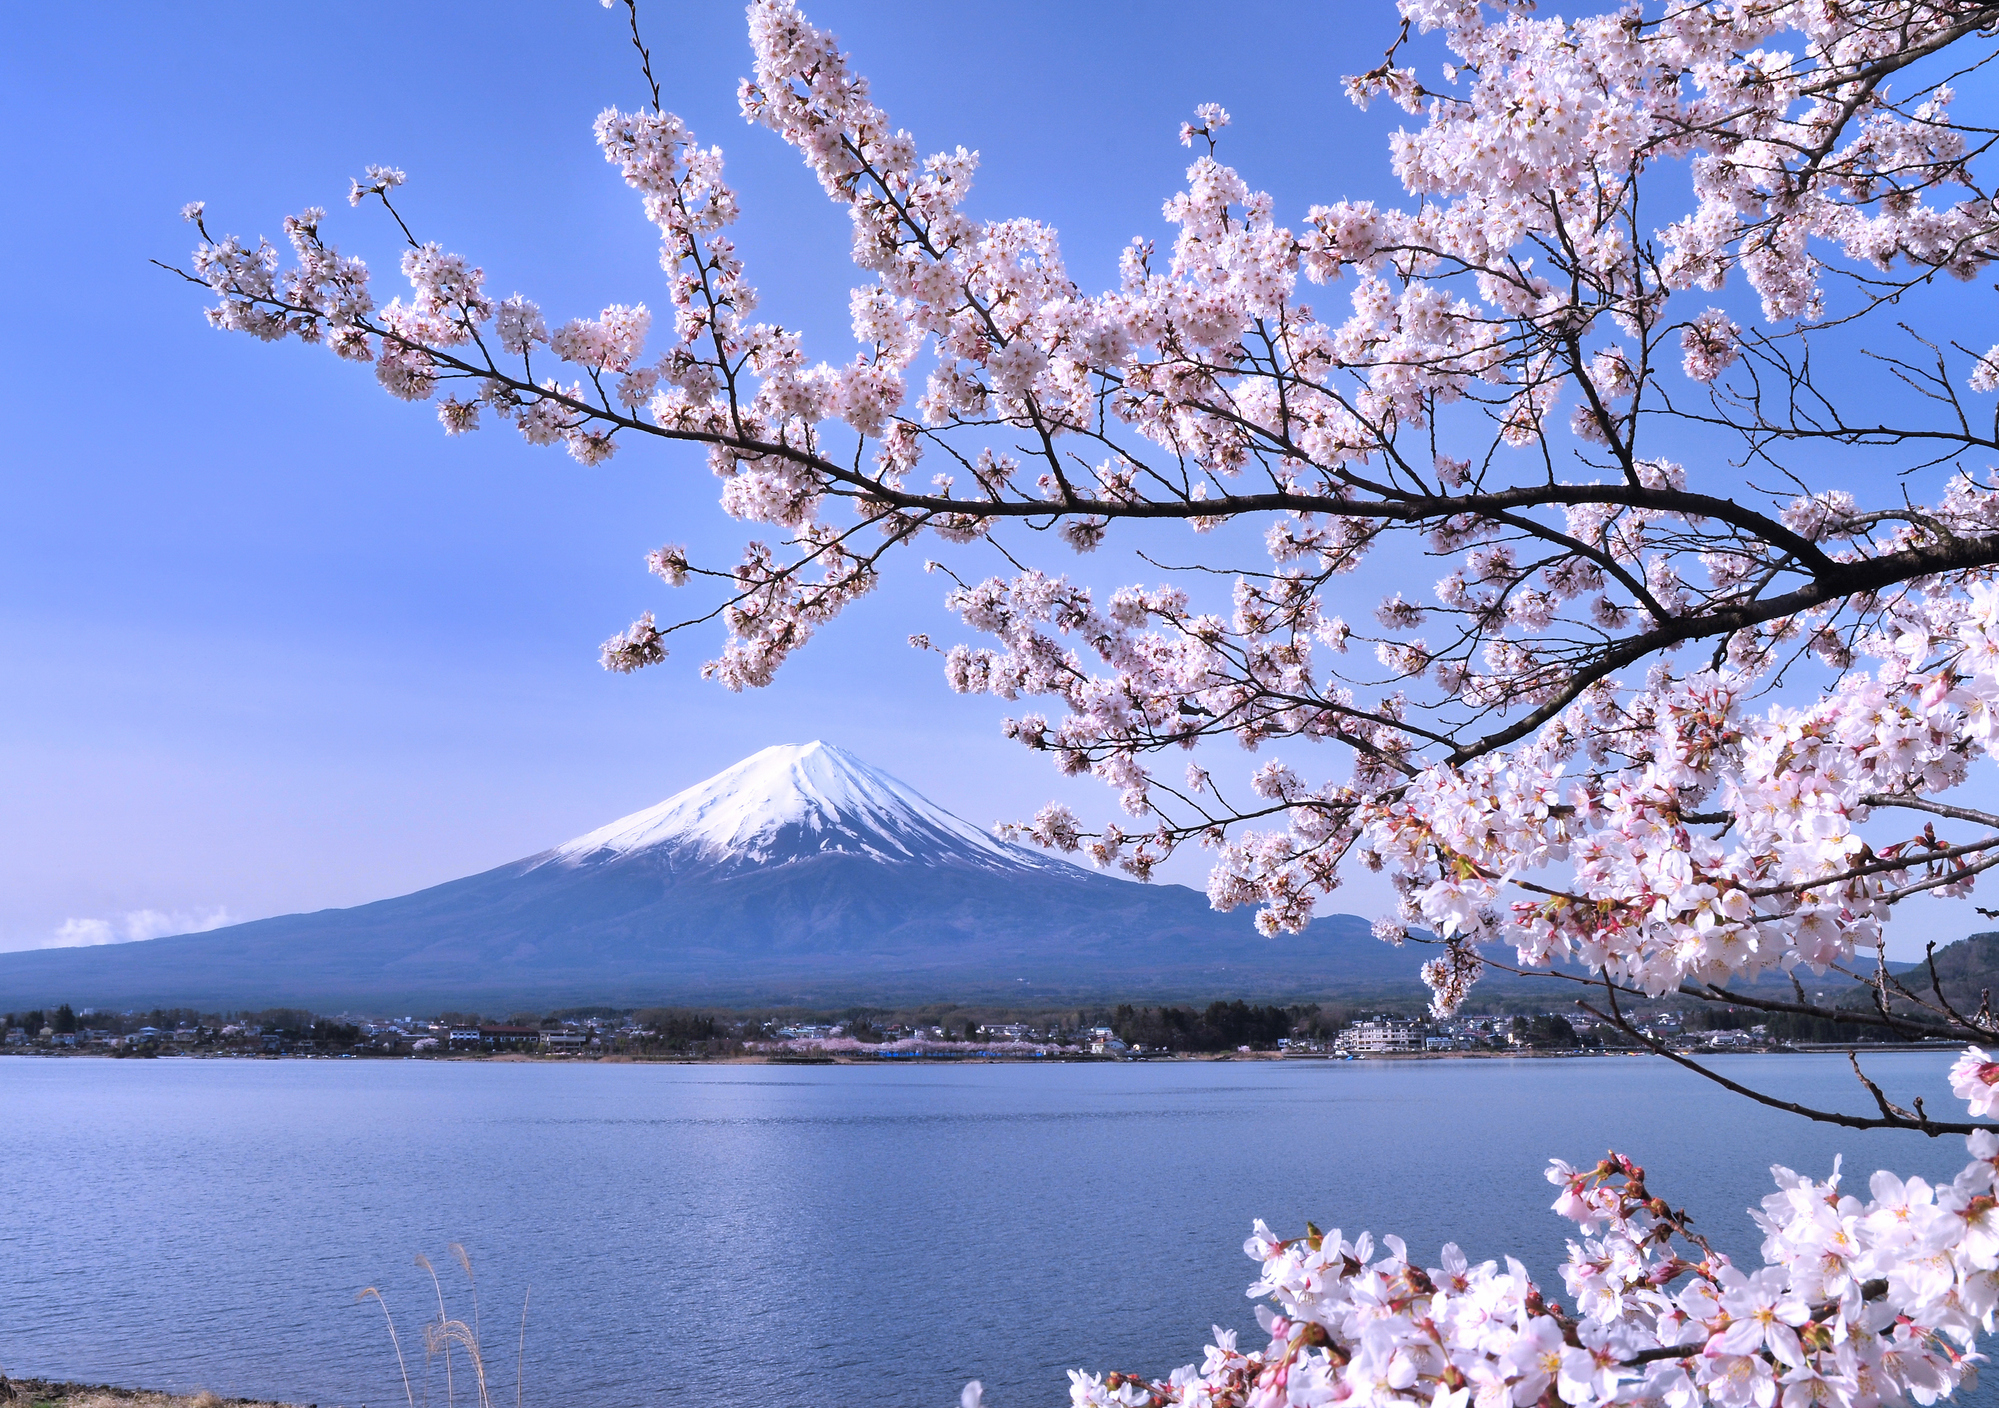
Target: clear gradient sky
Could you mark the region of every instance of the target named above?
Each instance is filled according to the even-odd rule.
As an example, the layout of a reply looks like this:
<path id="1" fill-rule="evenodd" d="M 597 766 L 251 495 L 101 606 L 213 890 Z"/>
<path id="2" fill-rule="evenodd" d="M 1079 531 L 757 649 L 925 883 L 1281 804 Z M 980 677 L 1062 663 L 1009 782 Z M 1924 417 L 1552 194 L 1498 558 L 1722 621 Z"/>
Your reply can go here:
<path id="1" fill-rule="evenodd" d="M 820 737 L 844 745 L 976 823 L 1024 816 L 1055 795 L 1100 818 L 1113 802 L 998 737 L 999 703 L 954 697 L 905 634 L 964 637 L 939 605 L 943 583 L 907 569 L 819 638 L 768 691 L 735 697 L 697 678 L 714 636 L 682 640 L 667 664 L 626 679 L 599 670 L 595 645 L 645 608 L 674 612 L 642 557 L 667 540 L 727 561 L 744 533 L 721 516 L 699 451 L 641 446 L 592 471 L 494 429 L 447 442 L 428 407 L 391 402 L 367 373 L 297 343 L 271 348 L 206 328 L 199 294 L 146 261 L 184 262 L 192 241 L 180 205 L 205 199 L 212 230 L 278 239 L 284 213 L 324 204 L 330 238 L 376 265 L 386 298 L 396 249 L 378 214 L 346 208 L 347 178 L 376 161 L 409 171 L 401 205 L 419 233 L 484 265 L 489 291 L 534 296 L 554 321 L 624 300 L 666 307 L 653 230 L 589 137 L 598 110 L 642 100 L 621 14 L 586 0 L 262 6 L 28 6 L 12 14 L 1 60 L 11 218 L 0 229 L 11 284 L 4 356 L 13 406 L 0 491 L 0 949 L 126 937 L 378 899 L 504 863 L 654 802 L 768 744 Z M 1233 111 L 1224 157 L 1274 194 L 1281 219 L 1338 197 L 1396 199 L 1383 140 L 1402 115 L 1352 109 L 1338 79 L 1371 64 L 1393 31 L 1387 0 L 1215 8 L 1185 4 L 818 0 L 807 12 L 836 30 L 888 110 L 929 151 L 962 143 L 983 153 L 973 215 L 1037 215 L 1061 229 L 1071 270 L 1087 290 L 1113 283 L 1117 251 L 1132 235 L 1163 236 L 1159 205 L 1183 178 L 1177 126 L 1203 100 Z M 641 6 L 669 105 L 725 151 L 746 212 L 737 232 L 767 317 L 807 331 L 810 357 L 847 358 L 848 227 L 792 151 L 736 114 L 734 83 L 750 67 L 739 4 L 649 0 Z M 1356 887 L 1350 907 L 1369 916 L 1386 907 L 1378 890 Z M 1317 774 L 1341 763 L 1305 753 L 1289 760 Z M 1382 593 L 1379 581 L 1356 586 L 1355 615 Z"/>

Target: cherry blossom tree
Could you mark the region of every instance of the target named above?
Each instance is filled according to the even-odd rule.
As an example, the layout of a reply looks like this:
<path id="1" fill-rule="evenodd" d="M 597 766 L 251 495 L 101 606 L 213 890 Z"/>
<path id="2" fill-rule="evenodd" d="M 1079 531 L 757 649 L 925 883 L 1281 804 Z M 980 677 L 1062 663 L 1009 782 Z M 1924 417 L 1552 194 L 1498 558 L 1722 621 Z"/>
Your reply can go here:
<path id="1" fill-rule="evenodd" d="M 503 426 L 588 464 L 653 439 L 703 445 L 727 515 L 772 529 L 731 566 L 662 546 L 649 565 L 669 585 L 713 593 L 675 624 L 646 613 L 602 648 L 606 667 L 628 672 L 663 660 L 668 637 L 719 619 L 727 636 L 703 671 L 731 690 L 769 685 L 786 658 L 925 544 L 972 639 L 942 651 L 950 687 L 1024 702 L 1007 734 L 1115 790 L 1123 819 L 1095 826 L 1050 805 L 1022 833 L 1143 878 L 1183 845 L 1209 848 L 1217 907 L 1255 906 L 1266 934 L 1301 930 L 1357 864 L 1388 877 L 1400 902 L 1377 932 L 1438 945 L 1424 972 L 1439 1013 L 1454 1012 L 1487 965 L 1543 974 L 1639 1042 L 1630 1004 L 1670 993 L 1974 1042 L 1999 1040 L 1999 1021 L 1887 966 L 1881 926 L 1910 897 L 1968 898 L 1999 855 L 1999 815 L 1978 803 L 1999 737 L 1999 349 L 1947 335 L 1999 248 L 1987 157 L 1999 130 L 1961 114 L 1957 90 L 1989 96 L 1999 5 L 1968 0 L 1638 0 L 1575 19 L 1536 17 L 1525 0 L 1398 0 L 1386 55 L 1346 91 L 1412 115 L 1389 147 L 1406 206 L 1342 200 L 1287 214 L 1223 159 L 1227 112 L 1205 104 L 1178 134 L 1193 153 L 1166 248 L 1135 238 L 1109 291 L 1078 287 L 1047 224 L 966 214 L 977 154 L 923 150 L 881 110 L 835 40 L 784 0 L 754 0 L 742 114 L 790 143 L 853 224 L 852 356 L 813 362 L 800 335 L 766 320 L 729 232 L 741 214 L 721 157 L 664 108 L 634 5 L 624 12 L 653 102 L 600 115 L 595 139 L 659 233 L 671 328 L 638 301 L 553 325 L 527 296 L 495 297 L 472 261 L 419 238 L 399 205 L 402 171 L 371 166 L 349 194 L 392 218 L 410 291 L 380 304 L 368 265 L 332 244 L 318 208 L 285 220 L 289 251 L 201 230 L 192 268 L 218 328 L 327 346 L 404 401 L 432 402 L 446 434 Z M 1993 1063 L 1974 1047 L 1953 1076 L 1975 1119 L 1940 1119 L 1865 1082 L 1877 1113 L 1860 1116 L 1749 1097 L 1842 1125 L 1970 1135 L 1974 1160 L 1947 1190 L 1876 1175 L 1870 1203 L 1784 1171 L 1763 1215 L 1767 1268 L 1746 1276 L 1690 1233 L 1627 1160 L 1553 1174 L 1582 1233 L 1566 1271 L 1577 1315 L 1545 1302 L 1517 1266 L 1416 1268 L 1393 1240 L 1255 1237 L 1272 1343 L 1245 1356 L 1225 1337 L 1172 1382 L 1078 1377 L 1078 1403 L 1501 1402 L 1866 1403 L 1949 1392 L 1995 1305 Z M 1180 524 L 1197 561 L 1104 594 L 1063 571 L 1113 533 Z M 1217 784 L 1199 748 L 1228 741 L 1267 754 L 1243 796 Z M 1402 587 L 1354 622 L 1333 607 L 1368 562 Z M 1799 973 L 1860 978 L 1872 1004 L 1830 1009 L 1807 998 Z M 1262 530 L 1258 559 L 1229 564 L 1206 550 L 1242 522 Z"/>

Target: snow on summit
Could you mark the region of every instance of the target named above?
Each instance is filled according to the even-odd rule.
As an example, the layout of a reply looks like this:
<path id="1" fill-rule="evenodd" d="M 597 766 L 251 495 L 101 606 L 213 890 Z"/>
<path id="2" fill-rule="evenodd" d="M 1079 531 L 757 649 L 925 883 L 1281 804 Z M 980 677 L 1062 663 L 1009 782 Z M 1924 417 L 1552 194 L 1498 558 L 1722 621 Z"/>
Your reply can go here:
<path id="1" fill-rule="evenodd" d="M 936 806 L 909 787 L 836 746 L 816 740 L 808 744 L 771 746 L 654 806 L 618 820 L 555 848 L 543 863 L 597 866 L 645 856 L 719 863 L 773 864 L 828 853 L 868 856 L 882 861 L 972 865 L 982 868 L 1045 871 L 1072 867 L 1006 842 Z"/>

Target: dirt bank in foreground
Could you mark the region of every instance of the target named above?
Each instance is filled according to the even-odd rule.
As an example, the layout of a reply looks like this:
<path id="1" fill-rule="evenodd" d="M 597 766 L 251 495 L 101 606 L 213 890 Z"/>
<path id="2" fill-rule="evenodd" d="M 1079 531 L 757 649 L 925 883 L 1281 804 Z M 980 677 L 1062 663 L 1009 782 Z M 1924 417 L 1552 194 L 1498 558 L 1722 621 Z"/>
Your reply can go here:
<path id="1" fill-rule="evenodd" d="M 0 1408 L 299 1408 L 295 1406 L 240 1398 L 226 1398 L 207 1392 L 184 1396 L 155 1391 L 34 1379 L 8 1379 L 0 1376 Z"/>

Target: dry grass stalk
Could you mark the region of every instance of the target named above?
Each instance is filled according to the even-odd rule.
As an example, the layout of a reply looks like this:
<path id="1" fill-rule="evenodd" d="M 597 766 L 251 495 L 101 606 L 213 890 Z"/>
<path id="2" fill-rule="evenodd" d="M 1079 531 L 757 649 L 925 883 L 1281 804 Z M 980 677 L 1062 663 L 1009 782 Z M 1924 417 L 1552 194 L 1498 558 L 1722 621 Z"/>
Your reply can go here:
<path id="1" fill-rule="evenodd" d="M 438 1306 L 437 1318 L 424 1324 L 426 1407 L 431 1361 L 441 1354 L 444 1359 L 446 1379 L 446 1408 L 455 1408 L 455 1380 L 452 1357 L 454 1347 L 463 1353 L 471 1366 L 477 1391 L 477 1408 L 493 1408 L 480 1334 L 478 1292 L 470 1257 L 461 1243 L 451 1243 L 448 1249 L 462 1267 L 472 1292 L 474 1315 L 472 1323 L 451 1317 L 436 1270 L 426 1255 L 418 1253 L 413 1262 L 430 1274 Z M 372 1297 L 381 1305 L 397 1355 L 409 1408 L 418 1408 L 392 1317 L 379 1291 L 371 1286 L 357 1294 L 356 1301 Z M 524 1294 L 516 1370 L 516 1408 L 521 1408 L 526 1324 L 528 1300 Z"/>
<path id="2" fill-rule="evenodd" d="M 406 1362 L 400 1347 L 400 1341 L 387 1305 L 377 1288 L 371 1286 L 356 1294 L 356 1302 L 372 1296 L 383 1310 L 405 1388 L 408 1408 L 415 1408 L 415 1402 L 407 1372 Z"/>
<path id="3" fill-rule="evenodd" d="M 431 1277 L 438 1302 L 440 1325 L 447 1320 L 447 1314 L 439 1280 L 432 1264 L 424 1253 L 417 1253 L 413 1263 L 424 1269 Z M 447 1385 L 446 1408 L 454 1408 L 454 1390 L 451 1360 L 447 1342 L 445 1357 L 445 1370 Z M 425 1327 L 426 1361 L 426 1406 L 427 1402 L 429 1362 L 434 1353 L 432 1345 L 432 1328 L 428 1323 Z"/>
<path id="4" fill-rule="evenodd" d="M 448 1249 L 457 1259 L 467 1278 L 472 1293 L 474 1313 L 473 1332 L 475 1340 L 479 1338 L 480 1330 L 479 1307 L 477 1286 L 469 1255 L 461 1243 L 455 1242 L 448 1245 Z"/>
<path id="5" fill-rule="evenodd" d="M 517 1352 L 516 1395 L 516 1408 L 521 1408 L 522 1369 L 524 1360 L 525 1332 L 526 1328 L 529 1296 L 531 1292 L 531 1286 L 524 1291 L 519 1343 Z"/>

